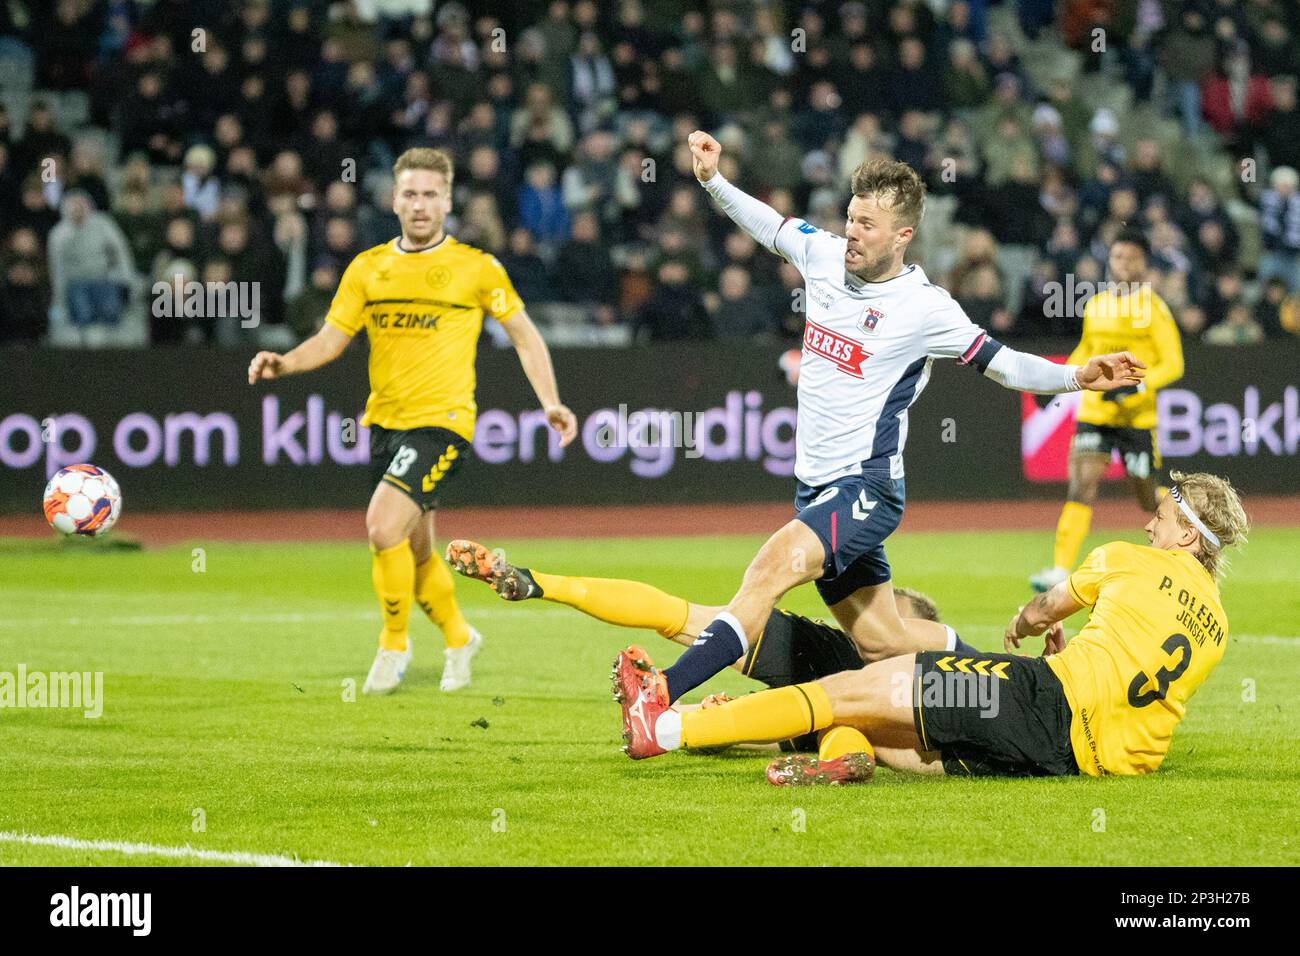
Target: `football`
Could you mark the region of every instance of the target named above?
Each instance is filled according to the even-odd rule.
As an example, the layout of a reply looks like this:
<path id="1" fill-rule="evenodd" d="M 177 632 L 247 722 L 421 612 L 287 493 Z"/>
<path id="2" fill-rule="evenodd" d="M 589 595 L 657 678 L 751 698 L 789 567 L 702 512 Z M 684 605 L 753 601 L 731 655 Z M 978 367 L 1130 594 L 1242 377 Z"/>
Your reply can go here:
<path id="1" fill-rule="evenodd" d="M 44 492 L 43 509 L 46 519 L 54 529 L 66 535 L 98 536 L 110 530 L 120 516 L 122 499 L 118 483 L 109 473 L 92 464 L 75 464 L 60 469 L 49 481 Z"/>

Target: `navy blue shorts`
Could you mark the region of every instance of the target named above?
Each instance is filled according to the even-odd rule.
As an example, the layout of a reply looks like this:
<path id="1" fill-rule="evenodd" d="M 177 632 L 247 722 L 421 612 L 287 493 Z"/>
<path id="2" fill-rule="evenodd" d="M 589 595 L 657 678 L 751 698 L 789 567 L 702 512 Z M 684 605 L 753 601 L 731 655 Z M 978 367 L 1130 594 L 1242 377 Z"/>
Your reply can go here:
<path id="1" fill-rule="evenodd" d="M 799 481 L 795 501 L 797 518 L 817 534 L 824 547 L 823 576 L 815 582 L 823 601 L 830 607 L 864 586 L 879 585 L 891 580 L 891 571 L 882 542 L 897 528 L 903 513 L 905 496 L 903 479 L 891 479 L 886 471 L 870 471 L 865 474 L 840 478 L 816 489 Z"/>

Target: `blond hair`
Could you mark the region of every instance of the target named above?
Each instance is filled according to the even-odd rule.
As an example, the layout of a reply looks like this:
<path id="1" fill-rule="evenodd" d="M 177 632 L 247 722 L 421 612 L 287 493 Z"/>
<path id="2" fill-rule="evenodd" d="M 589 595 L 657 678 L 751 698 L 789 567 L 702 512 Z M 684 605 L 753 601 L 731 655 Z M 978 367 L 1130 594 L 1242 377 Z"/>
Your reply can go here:
<path id="1" fill-rule="evenodd" d="M 442 173 L 450 185 L 454 174 L 454 164 L 449 154 L 442 149 L 426 148 L 409 148 L 398 157 L 393 167 L 394 178 L 407 170 L 425 170 Z"/>
<path id="2" fill-rule="evenodd" d="M 855 196 L 865 197 L 874 195 L 881 206 L 890 209 L 897 225 L 916 228 L 923 218 L 926 186 L 914 169 L 904 162 L 880 158 L 865 160 L 851 174 L 851 190 Z"/>
<path id="3" fill-rule="evenodd" d="M 940 622 L 940 612 L 935 602 L 930 597 L 915 589 L 895 586 L 893 592 L 895 598 L 906 598 L 911 604 L 914 617 L 927 621 Z"/>
<path id="4" fill-rule="evenodd" d="M 1201 522 L 1220 540 L 1217 546 L 1201 534 L 1198 558 L 1210 574 L 1217 579 L 1227 573 L 1229 563 L 1224 551 L 1230 547 L 1239 547 L 1246 542 L 1249 529 L 1249 520 L 1242 506 L 1239 495 L 1228 480 L 1208 473 L 1185 474 L 1177 471 L 1170 471 L 1170 478 L 1178 487 L 1184 501 Z M 1180 507 L 1176 516 L 1181 526 L 1189 528 L 1194 527 Z"/>

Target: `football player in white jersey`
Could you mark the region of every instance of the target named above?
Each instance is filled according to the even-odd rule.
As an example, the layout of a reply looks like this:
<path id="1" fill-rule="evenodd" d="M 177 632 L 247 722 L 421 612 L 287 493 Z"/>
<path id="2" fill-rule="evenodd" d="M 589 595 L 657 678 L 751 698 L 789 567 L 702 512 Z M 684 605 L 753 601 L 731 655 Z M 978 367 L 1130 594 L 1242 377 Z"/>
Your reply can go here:
<path id="1" fill-rule="evenodd" d="M 769 539 L 749 565 L 738 593 L 672 666 L 658 671 L 643 653 L 620 653 L 614 669 L 615 692 L 623 707 L 625 737 L 643 693 L 663 704 L 671 703 L 745 655 L 778 600 L 791 588 L 811 580 L 866 662 L 917 651 L 955 649 L 949 631 L 936 622 L 901 619 L 895 605 L 883 542 L 901 520 L 904 502 L 903 459 L 908 410 L 926 384 L 933 358 L 953 358 L 1010 388 L 1048 395 L 1082 389 L 1102 391 L 1136 385 L 1144 377 L 1143 364 L 1128 352 L 1093 357 L 1083 365 L 1061 365 L 1001 346 L 971 321 L 946 291 L 930 283 L 920 266 L 904 264 L 904 254 L 922 217 L 925 186 L 906 163 L 883 160 L 865 161 L 853 174 L 844 237 L 787 217 L 726 181 L 717 170 L 721 147 L 711 135 L 696 130 L 688 139 L 696 177 L 725 213 L 761 245 L 793 263 L 805 277 L 806 324 L 798 388 L 796 516 Z"/>

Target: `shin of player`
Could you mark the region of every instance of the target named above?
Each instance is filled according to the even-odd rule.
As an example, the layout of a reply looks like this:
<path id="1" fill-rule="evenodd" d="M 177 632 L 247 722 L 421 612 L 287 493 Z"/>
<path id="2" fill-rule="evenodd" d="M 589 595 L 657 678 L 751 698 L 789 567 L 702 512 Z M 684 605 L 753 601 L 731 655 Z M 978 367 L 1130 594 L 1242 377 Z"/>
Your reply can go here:
<path id="1" fill-rule="evenodd" d="M 494 551 L 475 541 L 459 539 L 448 542 L 446 558 L 456 572 L 489 585 L 504 601 L 542 600 L 565 605 L 600 621 L 622 627 L 647 629 L 688 648 L 725 608 L 691 602 L 641 581 L 560 574 L 512 564 L 502 551 Z M 864 666 L 855 643 L 840 627 L 779 609 L 773 611 L 751 640 L 749 650 L 729 666 L 769 686 L 782 686 Z M 909 588 L 891 587 L 897 614 L 904 620 L 940 621 L 940 609 L 929 596 Z M 974 652 L 947 625 L 939 624 L 950 637 L 945 644 Z M 650 656 L 639 650 L 638 659 L 648 665 Z"/>

